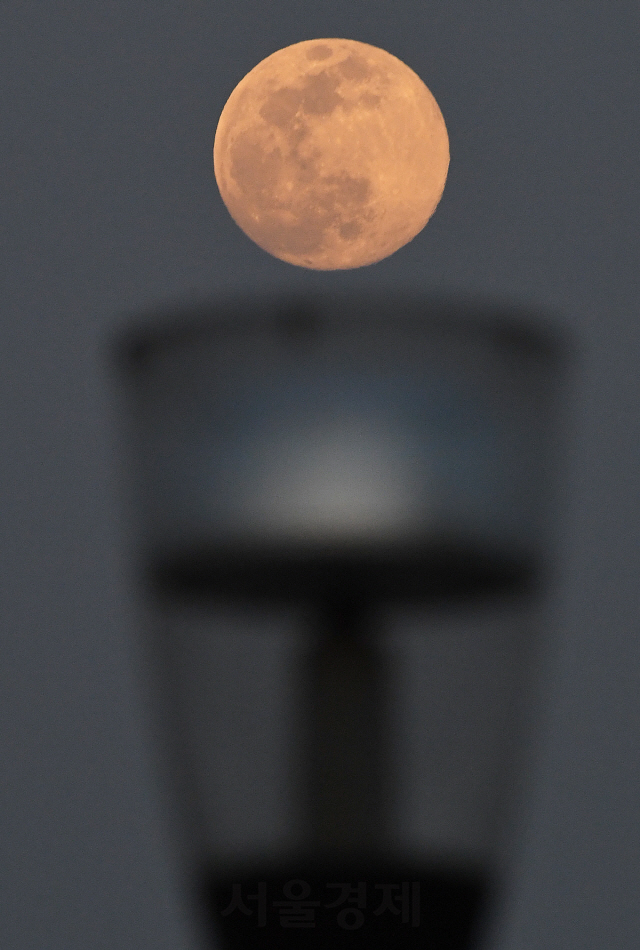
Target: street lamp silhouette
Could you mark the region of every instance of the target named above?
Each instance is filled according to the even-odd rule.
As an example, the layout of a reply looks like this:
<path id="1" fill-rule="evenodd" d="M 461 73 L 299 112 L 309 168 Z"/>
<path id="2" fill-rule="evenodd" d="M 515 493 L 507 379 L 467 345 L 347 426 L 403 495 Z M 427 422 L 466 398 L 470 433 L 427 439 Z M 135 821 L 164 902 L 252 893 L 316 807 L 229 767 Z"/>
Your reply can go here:
<path id="1" fill-rule="evenodd" d="M 457 301 L 428 301 L 394 295 L 377 298 L 345 294 L 229 300 L 144 321 L 119 342 L 134 467 L 133 498 L 138 520 L 138 561 L 150 600 L 155 603 L 293 605 L 307 614 L 314 645 L 299 668 L 298 763 L 301 779 L 296 788 L 304 830 L 292 851 L 224 859 L 201 853 L 200 887 L 219 936 L 229 946 L 284 947 L 304 939 L 314 946 L 411 946 L 467 947 L 474 932 L 488 881 L 482 874 L 412 864 L 395 846 L 392 824 L 394 789 L 387 724 L 390 684 L 376 637 L 387 609 L 396 604 L 445 605 L 531 597 L 544 583 L 548 544 L 549 458 L 557 374 L 557 343 L 521 314 Z M 318 889 L 350 883 L 341 926 L 335 904 Z M 287 900 L 316 916 L 287 925 L 281 922 Z M 391 913 L 369 914 L 362 901 L 369 886 Z M 267 895 L 279 888 L 279 903 Z"/>

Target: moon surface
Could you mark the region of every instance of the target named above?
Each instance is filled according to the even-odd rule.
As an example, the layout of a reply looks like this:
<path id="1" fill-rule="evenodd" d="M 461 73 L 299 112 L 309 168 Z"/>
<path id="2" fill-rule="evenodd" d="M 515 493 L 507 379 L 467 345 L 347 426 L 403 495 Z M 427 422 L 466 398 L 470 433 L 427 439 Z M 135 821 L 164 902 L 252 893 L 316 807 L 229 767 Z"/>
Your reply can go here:
<path id="1" fill-rule="evenodd" d="M 346 269 L 372 264 L 390 255 L 414 238 L 431 218 L 443 192 L 449 165 L 449 145 L 445 122 L 434 97 L 416 73 L 390 53 L 365 43 L 342 39 L 320 39 L 297 43 L 273 53 L 248 73 L 232 92 L 220 116 L 213 151 L 215 176 L 224 204 L 240 228 L 259 246 L 281 260 L 302 267 L 321 270 Z"/>

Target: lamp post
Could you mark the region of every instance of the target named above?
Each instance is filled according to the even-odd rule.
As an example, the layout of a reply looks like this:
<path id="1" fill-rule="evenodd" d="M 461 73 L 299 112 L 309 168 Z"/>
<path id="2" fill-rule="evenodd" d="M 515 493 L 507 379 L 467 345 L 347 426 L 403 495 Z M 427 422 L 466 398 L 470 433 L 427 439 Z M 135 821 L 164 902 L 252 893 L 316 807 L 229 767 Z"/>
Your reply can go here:
<path id="1" fill-rule="evenodd" d="M 467 947 L 487 888 L 484 876 L 412 864 L 396 849 L 393 832 L 394 782 L 387 724 L 390 685 L 376 633 L 393 604 L 444 605 L 529 597 L 543 586 L 548 542 L 549 463 L 557 372 L 555 343 L 516 314 L 454 302 L 330 295 L 295 300 L 278 297 L 229 301 L 169 315 L 129 332 L 120 347 L 134 471 L 134 504 L 138 517 L 138 564 L 151 602 L 202 604 L 293 605 L 309 618 L 313 646 L 298 667 L 297 766 L 300 779 L 292 793 L 302 817 L 296 845 L 240 857 L 200 854 L 207 867 L 199 882 L 218 936 L 230 947 L 284 947 L 302 939 L 314 946 L 402 946 Z M 343 903 L 332 901 L 325 888 L 345 887 Z M 367 892 L 379 905 L 367 911 Z"/>

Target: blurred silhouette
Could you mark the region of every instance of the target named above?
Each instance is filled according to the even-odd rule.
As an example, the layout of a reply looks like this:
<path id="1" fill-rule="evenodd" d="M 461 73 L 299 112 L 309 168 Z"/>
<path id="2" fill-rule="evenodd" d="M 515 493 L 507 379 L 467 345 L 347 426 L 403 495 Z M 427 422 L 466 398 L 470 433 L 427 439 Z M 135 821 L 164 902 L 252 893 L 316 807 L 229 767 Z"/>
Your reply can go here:
<path id="1" fill-rule="evenodd" d="M 388 726 L 391 687 L 378 637 L 386 611 L 394 604 L 433 607 L 531 600 L 543 588 L 549 541 L 548 515 L 558 343 L 523 315 L 451 301 L 342 296 L 293 300 L 274 298 L 229 301 L 149 319 L 119 342 L 118 361 L 124 372 L 138 528 L 138 564 L 151 603 L 215 613 L 221 604 L 249 604 L 268 612 L 276 605 L 308 611 L 307 648 L 296 672 L 295 760 L 300 779 L 294 790 L 301 827 L 283 846 L 246 841 L 242 853 L 208 853 L 204 832 L 193 856 L 197 895 L 214 935 L 230 948 L 428 946 L 438 950 L 462 950 L 473 943 L 491 888 L 491 868 L 411 856 L 394 837 L 394 757 Z M 165 658 L 165 675 L 180 666 L 178 637 Z M 195 781 L 187 810 L 208 810 Z M 181 725 L 176 746 L 191 744 Z M 187 754 L 175 768 L 194 768 Z"/>

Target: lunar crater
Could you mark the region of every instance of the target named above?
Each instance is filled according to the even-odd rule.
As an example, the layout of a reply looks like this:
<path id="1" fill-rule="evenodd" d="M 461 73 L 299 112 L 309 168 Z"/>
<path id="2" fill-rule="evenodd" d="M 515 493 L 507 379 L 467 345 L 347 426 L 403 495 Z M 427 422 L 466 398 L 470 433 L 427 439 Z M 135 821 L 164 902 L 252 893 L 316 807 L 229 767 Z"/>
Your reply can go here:
<path id="1" fill-rule="evenodd" d="M 333 55 L 333 51 L 331 47 L 322 43 L 307 50 L 306 55 L 307 59 L 314 61 L 321 61 L 329 58 Z"/>
<path id="2" fill-rule="evenodd" d="M 348 80 L 362 81 L 371 77 L 374 71 L 364 58 L 356 54 L 351 54 L 337 65 L 337 70 Z"/>

